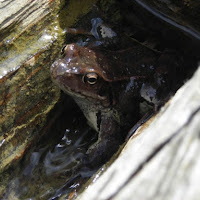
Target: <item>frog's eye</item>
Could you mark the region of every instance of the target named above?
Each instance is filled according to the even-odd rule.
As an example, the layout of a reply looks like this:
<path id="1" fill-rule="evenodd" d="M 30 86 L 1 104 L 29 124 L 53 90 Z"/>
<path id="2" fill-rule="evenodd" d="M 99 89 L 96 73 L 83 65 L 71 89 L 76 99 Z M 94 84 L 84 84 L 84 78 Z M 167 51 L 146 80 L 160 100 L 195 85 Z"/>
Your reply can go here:
<path id="1" fill-rule="evenodd" d="M 86 83 L 90 83 L 88 84 L 92 85 L 96 83 L 98 79 L 98 75 L 95 73 L 87 73 L 89 74 L 85 74 L 83 77 L 83 82 Z"/>

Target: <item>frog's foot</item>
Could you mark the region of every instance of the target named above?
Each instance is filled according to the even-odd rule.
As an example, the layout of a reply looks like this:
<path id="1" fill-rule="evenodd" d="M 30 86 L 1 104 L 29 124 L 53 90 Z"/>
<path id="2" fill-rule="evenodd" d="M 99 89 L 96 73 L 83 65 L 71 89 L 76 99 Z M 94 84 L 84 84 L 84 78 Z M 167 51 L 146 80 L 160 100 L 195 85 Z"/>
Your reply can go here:
<path id="1" fill-rule="evenodd" d="M 114 139 L 112 140 L 106 140 L 99 142 L 99 141 L 94 144 L 87 150 L 86 155 L 85 164 L 88 164 L 92 166 L 98 166 L 102 164 L 103 164 L 109 160 L 114 153 L 118 150 L 120 143 L 118 141 L 114 141 Z"/>

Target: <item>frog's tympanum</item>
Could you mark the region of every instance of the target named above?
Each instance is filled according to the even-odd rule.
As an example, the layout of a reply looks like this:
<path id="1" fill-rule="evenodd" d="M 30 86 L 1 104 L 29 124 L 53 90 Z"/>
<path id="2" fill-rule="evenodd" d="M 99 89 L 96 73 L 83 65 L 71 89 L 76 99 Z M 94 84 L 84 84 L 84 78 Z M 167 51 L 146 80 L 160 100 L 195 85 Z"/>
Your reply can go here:
<path id="1" fill-rule="evenodd" d="M 162 85 L 164 81 L 161 76 L 159 78 L 159 73 L 155 73 L 159 66 L 157 67 L 160 55 L 149 49 L 135 42 L 125 49 L 121 49 L 114 51 L 109 50 L 98 47 L 94 47 L 80 46 L 74 43 L 66 45 L 63 50 L 63 57 L 55 61 L 51 67 L 51 75 L 54 82 L 66 93 L 72 96 L 83 112 L 88 121 L 89 125 L 99 132 L 99 137 L 97 142 L 88 149 L 88 156 L 91 161 L 97 158 L 100 159 L 104 159 L 111 155 L 115 151 L 116 151 L 129 129 L 140 119 L 140 104 L 145 99 L 150 102 L 158 105 L 160 102 L 156 96 L 157 91 L 156 88 Z"/>

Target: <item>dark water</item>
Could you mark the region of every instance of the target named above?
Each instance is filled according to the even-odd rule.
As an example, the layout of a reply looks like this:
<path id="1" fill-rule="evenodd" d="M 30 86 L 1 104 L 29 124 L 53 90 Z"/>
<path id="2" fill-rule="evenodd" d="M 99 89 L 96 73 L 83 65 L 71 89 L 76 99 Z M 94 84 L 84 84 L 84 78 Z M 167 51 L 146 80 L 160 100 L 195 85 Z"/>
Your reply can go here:
<path id="1" fill-rule="evenodd" d="M 96 170 L 83 164 L 82 160 L 83 160 L 87 149 L 97 138 L 96 133 L 88 127 L 85 119 L 78 107 L 72 102 L 67 100 L 68 104 L 71 104 L 70 108 L 63 109 L 63 111 L 58 118 L 53 124 L 43 138 L 39 140 L 35 146 L 27 153 L 14 171 L 10 170 L 10 173 L 13 173 L 12 178 L 7 188 L 6 193 L 3 198 L 5 200 L 14 198 L 19 199 L 58 199 L 61 195 L 68 194 L 71 192 L 75 195 L 81 184 L 83 184 L 87 179 L 93 175 Z M 61 102 L 59 106 L 65 108 L 65 107 Z"/>

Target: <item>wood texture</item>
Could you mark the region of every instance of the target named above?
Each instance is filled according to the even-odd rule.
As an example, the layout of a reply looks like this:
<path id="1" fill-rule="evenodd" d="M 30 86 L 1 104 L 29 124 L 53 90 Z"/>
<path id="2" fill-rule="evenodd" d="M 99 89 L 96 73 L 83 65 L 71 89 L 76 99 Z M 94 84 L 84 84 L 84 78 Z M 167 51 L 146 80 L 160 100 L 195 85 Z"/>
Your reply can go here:
<path id="1" fill-rule="evenodd" d="M 0 5 L 1 18 L 0 21 L 0 76 L 0 172 L 2 172 L 13 163 L 20 158 L 33 141 L 39 136 L 46 122 L 47 115 L 54 106 L 59 97 L 59 90 L 55 87 L 51 81 L 49 73 L 49 67 L 59 53 L 59 49 L 63 42 L 63 34 L 56 37 L 55 36 L 60 30 L 58 26 L 56 31 L 54 28 L 59 22 L 55 20 L 52 24 L 50 20 L 55 19 L 60 6 L 60 1 L 27 1 L 21 0 L 9 1 L 1 0 Z"/>

